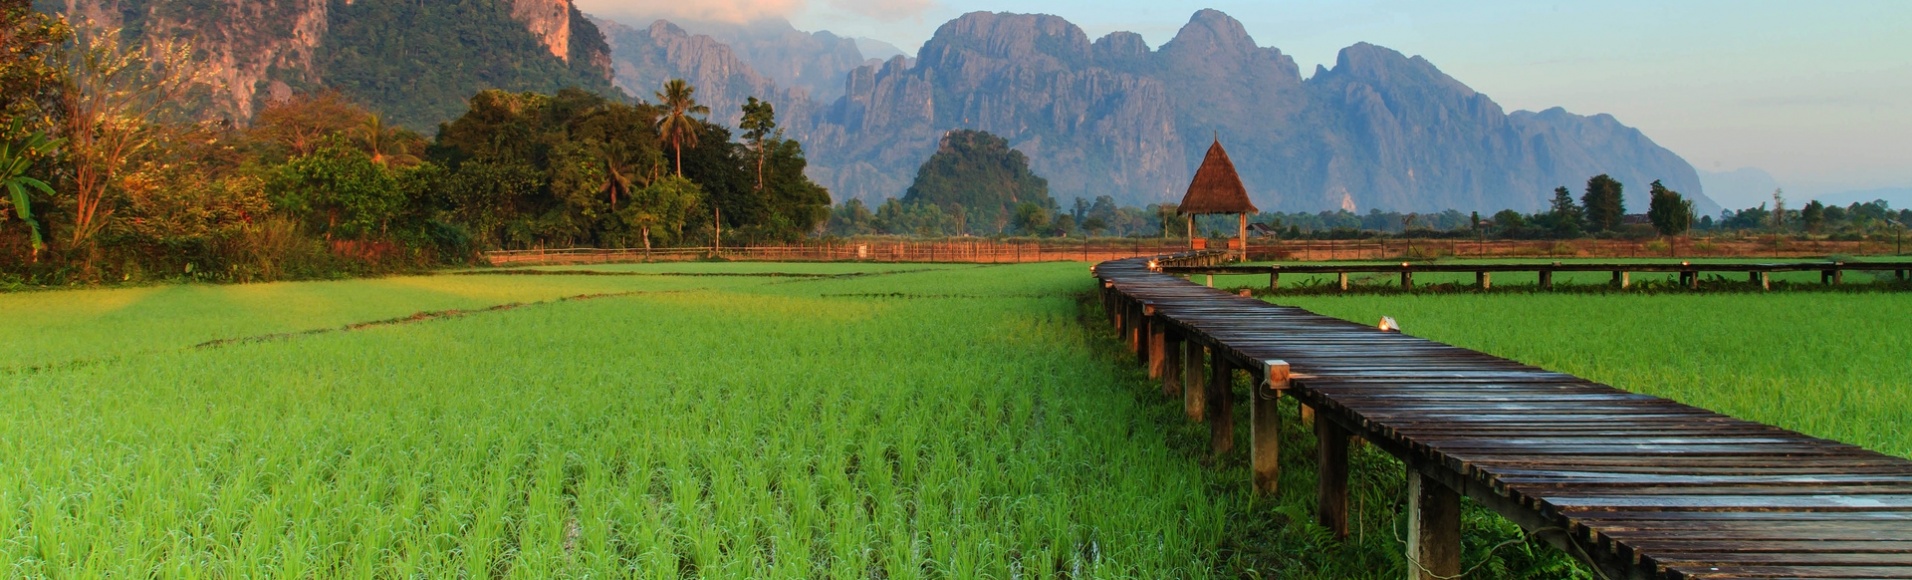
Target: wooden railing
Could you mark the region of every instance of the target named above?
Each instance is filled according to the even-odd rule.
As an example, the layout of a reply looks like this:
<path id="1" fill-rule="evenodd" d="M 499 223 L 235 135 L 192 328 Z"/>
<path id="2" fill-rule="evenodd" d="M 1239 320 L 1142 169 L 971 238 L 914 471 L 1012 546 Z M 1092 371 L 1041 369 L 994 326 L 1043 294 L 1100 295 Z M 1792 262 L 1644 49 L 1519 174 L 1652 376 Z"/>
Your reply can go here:
<path id="1" fill-rule="evenodd" d="M 753 261 L 855 261 L 880 262 L 1013 263 L 1064 261 L 1095 262 L 1176 252 L 1186 249 L 1185 243 L 1156 240 L 1129 242 L 1093 242 L 1073 244 L 982 240 L 977 241 L 875 241 L 779 246 L 746 246 L 713 248 L 631 249 L 607 249 L 585 248 L 497 251 L 486 253 L 487 262 L 497 266 L 560 265 L 635 262 L 666 262 L 714 259 Z"/>
<path id="2" fill-rule="evenodd" d="M 1752 263 L 1639 262 L 1633 263 L 1460 263 L 1335 264 L 1225 265 L 1182 260 L 1158 264 L 1157 271 L 1172 275 L 1267 275 L 1270 289 L 1280 289 L 1281 274 L 1336 274 L 1338 289 L 1345 291 L 1350 288 L 1350 274 L 1398 274 L 1401 289 L 1413 289 L 1415 273 L 1474 273 L 1476 286 L 1483 289 L 1491 288 L 1493 273 L 1533 273 L 1540 288 L 1554 288 L 1554 274 L 1560 272 L 1611 272 L 1611 285 L 1623 288 L 1631 286 L 1631 273 L 1677 273 L 1682 286 L 1698 289 L 1701 273 L 1746 273 L 1748 282 L 1766 289 L 1771 289 L 1771 274 L 1783 272 L 1820 272 L 1822 284 L 1835 285 L 1843 283 L 1845 272 L 1894 272 L 1894 280 L 1904 282 L 1912 268 L 1912 261 L 1873 262 L 1819 261 Z"/>

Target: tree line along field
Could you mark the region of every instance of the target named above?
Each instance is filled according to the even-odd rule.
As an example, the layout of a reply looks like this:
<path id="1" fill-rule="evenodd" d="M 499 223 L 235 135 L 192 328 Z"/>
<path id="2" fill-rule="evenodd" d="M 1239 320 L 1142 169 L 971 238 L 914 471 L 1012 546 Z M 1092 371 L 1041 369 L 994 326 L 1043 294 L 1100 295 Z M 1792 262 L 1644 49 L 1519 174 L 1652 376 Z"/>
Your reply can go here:
<path id="1" fill-rule="evenodd" d="M 5 576 L 572 576 L 737 578 L 1202 577 L 1399 578 L 1401 465 L 1371 448 L 1354 457 L 1353 537 L 1338 543 L 1313 522 L 1313 437 L 1288 420 L 1280 494 L 1253 499 L 1245 456 L 1209 458 L 1206 427 L 1189 423 L 1081 301 L 1091 279 L 1081 263 L 1005 265 L 694 264 L 462 272 L 372 280 L 232 286 L 170 286 L 0 295 L 5 310 L 43 314 L 6 320 L 0 366 L 0 556 Z M 1308 307 L 1358 320 L 1389 313 L 1413 332 L 1905 456 L 1903 362 L 1906 333 L 1856 315 L 1903 310 L 1893 295 L 1797 295 L 1785 316 L 1759 296 L 1541 296 L 1516 294 L 1459 306 L 1438 301 L 1468 296 L 1309 298 Z M 1465 560 L 1479 578 L 1589 577 L 1556 551 L 1518 540 L 1516 528 L 1481 508 L 1468 510 Z M 1723 302 L 1652 304 L 1682 298 Z"/>

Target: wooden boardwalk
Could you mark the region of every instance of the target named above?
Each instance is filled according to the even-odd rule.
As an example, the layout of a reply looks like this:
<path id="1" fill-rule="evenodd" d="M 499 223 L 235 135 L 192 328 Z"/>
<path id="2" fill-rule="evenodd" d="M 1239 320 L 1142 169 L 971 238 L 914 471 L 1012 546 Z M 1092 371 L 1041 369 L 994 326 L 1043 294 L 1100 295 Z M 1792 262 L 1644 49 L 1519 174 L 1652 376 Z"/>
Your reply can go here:
<path id="1" fill-rule="evenodd" d="M 1732 417 L 1464 349 L 1213 290 L 1154 270 L 1148 258 L 1104 262 L 1094 268 L 1111 321 L 1169 393 L 1182 396 L 1191 417 L 1209 422 L 1216 453 L 1231 452 L 1235 395 L 1227 388 L 1237 370 L 1250 374 L 1251 459 L 1257 491 L 1272 492 L 1278 471 L 1277 396 L 1294 396 L 1313 417 L 1321 472 L 1317 490 L 1321 523 L 1341 536 L 1347 533 L 1347 449 L 1351 437 L 1362 438 L 1408 465 L 1410 578 L 1449 578 L 1460 572 L 1460 496 L 1466 495 L 1591 566 L 1604 578 L 1912 578 L 1912 461 Z M 1156 265 L 1201 264 L 1204 253 L 1161 258 Z"/>

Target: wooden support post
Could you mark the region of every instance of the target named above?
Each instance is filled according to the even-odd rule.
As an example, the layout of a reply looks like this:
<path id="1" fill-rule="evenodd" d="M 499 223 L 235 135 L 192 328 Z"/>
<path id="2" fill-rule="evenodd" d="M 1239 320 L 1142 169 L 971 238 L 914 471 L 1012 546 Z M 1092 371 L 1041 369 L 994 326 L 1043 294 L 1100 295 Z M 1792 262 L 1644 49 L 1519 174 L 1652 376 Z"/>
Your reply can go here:
<path id="1" fill-rule="evenodd" d="M 1144 358 L 1147 365 L 1149 378 L 1153 379 L 1160 378 L 1163 374 L 1165 366 L 1165 358 L 1164 354 L 1166 338 L 1164 326 L 1157 314 L 1155 305 L 1148 303 L 1144 303 L 1144 316 L 1148 337 Z"/>
<path id="2" fill-rule="evenodd" d="M 1832 270 L 1832 285 L 1839 285 L 1843 284 L 1843 278 L 1844 268 Z"/>
<path id="3" fill-rule="evenodd" d="M 1234 444 L 1232 398 L 1233 369 L 1221 348 L 1211 348 L 1208 367 L 1209 375 L 1205 390 L 1206 396 L 1206 414 L 1211 433 L 1211 445 L 1215 456 L 1219 457 L 1231 452 Z"/>
<path id="4" fill-rule="evenodd" d="M 1207 274 L 1205 286 L 1212 288 L 1214 287 L 1214 274 Z"/>
<path id="5" fill-rule="evenodd" d="M 1410 561 L 1408 577 L 1412 580 L 1432 580 L 1453 578 L 1459 576 L 1461 540 L 1460 519 L 1461 503 L 1458 493 L 1410 467 L 1407 477 L 1409 502 L 1409 519 L 1407 545 L 1407 555 Z"/>
<path id="6" fill-rule="evenodd" d="M 1758 278 L 1759 284 L 1763 291 L 1769 291 L 1771 286 L 1770 273 L 1768 272 L 1758 272 Z"/>
<path id="7" fill-rule="evenodd" d="M 1202 344 L 1194 340 L 1187 340 L 1185 344 L 1186 348 L 1186 365 L 1184 395 L 1185 412 L 1190 419 L 1198 422 L 1206 420 L 1206 385 L 1208 377 L 1205 368 L 1206 352 Z"/>
<path id="8" fill-rule="evenodd" d="M 1402 290 L 1413 290 L 1413 275 L 1411 271 L 1407 270 L 1403 270 L 1401 273 L 1401 286 Z"/>
<path id="9" fill-rule="evenodd" d="M 1539 286 L 1544 290 L 1549 290 L 1553 289 L 1553 271 L 1549 270 L 1540 270 L 1538 274 L 1539 276 Z"/>
<path id="10" fill-rule="evenodd" d="M 1144 332 L 1142 328 L 1142 305 L 1139 301 L 1131 300 L 1126 308 L 1127 318 L 1125 333 L 1131 353 L 1140 356 L 1144 356 L 1143 342 Z"/>
<path id="11" fill-rule="evenodd" d="M 1337 539 L 1346 539 L 1348 524 L 1347 498 L 1348 494 L 1348 454 L 1350 434 L 1338 424 L 1331 421 L 1317 421 L 1314 426 L 1317 442 L 1318 468 L 1318 521 L 1324 527 L 1332 531 Z"/>
<path id="12" fill-rule="evenodd" d="M 1482 271 L 1476 271 L 1476 282 L 1478 287 L 1483 290 L 1491 289 L 1492 284 L 1490 272 Z"/>
<path id="13" fill-rule="evenodd" d="M 1102 297 L 1105 314 L 1110 320 L 1110 324 L 1115 325 L 1119 331 L 1119 321 L 1116 308 L 1117 302 L 1117 294 L 1113 289 L 1113 281 L 1103 281 Z"/>
<path id="14" fill-rule="evenodd" d="M 1687 271 L 1682 273 L 1682 276 L 1685 281 L 1688 288 L 1692 290 L 1697 290 L 1699 287 L 1699 279 L 1697 271 Z"/>
<path id="15" fill-rule="evenodd" d="M 1279 394 L 1289 386 L 1290 366 L 1284 361 L 1275 360 L 1263 362 L 1263 380 L 1251 390 L 1251 454 L 1254 490 L 1261 495 L 1273 495 L 1278 488 L 1279 472 L 1280 422 L 1278 410 Z"/>
<path id="16" fill-rule="evenodd" d="M 1271 271 L 1269 281 L 1269 287 L 1271 291 L 1279 291 L 1279 271 Z"/>
<path id="17" fill-rule="evenodd" d="M 1345 292 L 1349 289 L 1349 280 L 1347 272 L 1343 271 L 1338 273 L 1338 286 L 1340 291 Z"/>
<path id="18" fill-rule="evenodd" d="M 1163 391 L 1166 396 L 1173 397 L 1180 395 L 1182 390 L 1182 378 L 1185 367 L 1185 363 L 1183 338 L 1180 333 L 1165 330 L 1164 337 L 1163 362 Z"/>

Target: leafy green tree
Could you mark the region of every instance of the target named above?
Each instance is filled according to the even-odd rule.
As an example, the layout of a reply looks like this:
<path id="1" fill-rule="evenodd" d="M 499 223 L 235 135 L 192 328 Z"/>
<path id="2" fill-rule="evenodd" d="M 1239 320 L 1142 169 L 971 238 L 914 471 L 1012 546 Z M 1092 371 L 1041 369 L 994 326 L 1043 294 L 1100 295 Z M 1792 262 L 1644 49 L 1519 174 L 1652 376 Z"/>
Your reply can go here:
<path id="1" fill-rule="evenodd" d="M 749 97 L 747 102 L 742 106 L 743 115 L 740 124 L 744 137 L 751 146 L 756 158 L 757 190 L 765 189 L 763 170 L 766 156 L 766 140 L 778 133 L 774 108 L 769 102 L 761 101 L 754 97 Z"/>
<path id="2" fill-rule="evenodd" d="M 63 18 L 34 10 L 29 2 L 17 0 L 0 0 L 0 118 L 18 121 L 4 128 L 9 132 L 0 135 L 0 141 L 14 141 L 34 132 L 46 132 L 55 129 L 46 121 L 59 109 L 60 88 L 66 78 L 61 48 L 71 39 L 73 33 Z"/>
<path id="3" fill-rule="evenodd" d="M 1827 220 L 1827 207 L 1818 200 L 1812 200 L 1800 211 L 1800 218 L 1807 230 L 1812 233 L 1819 233 Z"/>
<path id="4" fill-rule="evenodd" d="M 817 230 L 828 217 L 830 194 L 826 189 L 806 177 L 807 160 L 800 144 L 796 140 L 773 139 L 766 142 L 767 152 L 767 188 L 761 191 L 762 200 L 760 204 L 766 212 L 754 221 L 763 239 L 787 242 L 794 241 Z"/>
<path id="5" fill-rule="evenodd" d="M 853 198 L 832 207 L 827 229 L 830 234 L 841 236 L 851 236 L 875 234 L 880 231 L 877 227 L 875 214 L 861 200 Z"/>
<path id="6" fill-rule="evenodd" d="M 1666 236 L 1678 236 L 1689 230 L 1693 222 L 1694 214 L 1691 201 L 1685 200 L 1681 194 L 1665 187 L 1658 179 L 1651 183 L 1650 202 L 1648 216 L 1649 220 L 1660 234 Z"/>
<path id="7" fill-rule="evenodd" d="M 1049 209 L 1033 202 L 1022 202 L 1016 205 L 1014 219 L 1016 231 L 1025 235 L 1041 235 L 1051 226 L 1053 221 Z"/>
<path id="8" fill-rule="evenodd" d="M 1622 183 L 1605 174 L 1601 174 L 1590 179 L 1581 200 L 1589 229 L 1596 231 L 1611 231 L 1619 229 L 1623 222 L 1625 214 Z"/>
<path id="9" fill-rule="evenodd" d="M 33 260 L 37 262 L 39 254 L 45 247 L 42 229 L 33 212 L 30 191 L 36 190 L 48 196 L 56 195 L 54 191 L 45 181 L 26 175 L 36 160 L 54 153 L 64 140 L 50 138 L 43 132 L 35 132 L 18 141 L 0 141 L 0 190 L 4 190 L 10 195 L 4 200 L 9 202 L 12 213 L 28 226 Z M 9 127 L 9 133 L 18 132 L 23 123 L 17 118 Z M 6 215 L 0 212 L 0 225 L 6 221 Z"/>
<path id="10" fill-rule="evenodd" d="M 68 85 L 61 90 L 60 117 L 63 123 L 62 133 L 68 140 L 65 151 L 72 170 L 68 215 L 69 248 L 87 250 L 89 270 L 91 262 L 91 243 L 95 235 L 104 230 L 116 208 L 116 197 L 124 172 L 137 157 L 162 140 L 169 121 L 183 119 L 185 95 L 199 86 L 204 74 L 195 68 L 190 45 L 160 42 L 144 47 L 125 46 L 119 29 L 81 27 L 70 56 Z"/>
<path id="11" fill-rule="evenodd" d="M 687 222 L 703 199 L 703 192 L 697 184 L 679 176 L 666 176 L 632 192 L 630 203 L 618 214 L 623 221 L 638 230 L 646 251 L 652 250 L 652 239 L 668 244 L 681 238 L 683 226 Z"/>
<path id="12" fill-rule="evenodd" d="M 1506 236 L 1526 226 L 1525 221 L 1520 212 L 1510 209 L 1506 209 L 1498 212 L 1492 216 L 1493 224 L 1501 236 Z"/>
<path id="13" fill-rule="evenodd" d="M 369 123 L 383 129 L 383 121 L 373 121 L 376 117 L 348 100 L 336 91 L 324 91 L 312 94 L 300 94 L 286 100 L 268 104 L 255 115 L 251 130 L 254 139 L 275 143 L 285 148 L 287 156 L 304 156 L 314 152 L 332 136 L 353 131 L 364 131 Z"/>
<path id="14" fill-rule="evenodd" d="M 697 103 L 694 97 L 695 88 L 683 79 L 671 79 L 655 95 L 664 112 L 658 119 L 658 130 L 664 141 L 672 147 L 676 154 L 678 175 L 683 176 L 683 149 L 685 145 L 696 147 L 698 143 L 699 123 L 697 116 L 706 116 L 711 112 L 708 107 Z"/>
<path id="15" fill-rule="evenodd" d="M 373 162 L 369 155 L 336 140 L 309 155 L 296 158 L 275 171 L 266 184 L 266 191 L 274 207 L 304 221 L 312 231 L 321 232 L 326 239 L 365 239 L 383 234 L 391 219 L 397 215 L 404 202 L 397 180 L 389 171 Z"/>
<path id="16" fill-rule="evenodd" d="M 1583 225 L 1585 217 L 1583 208 L 1575 204 L 1572 195 L 1565 186 L 1556 188 L 1554 195 L 1550 203 L 1547 226 L 1555 237 L 1561 239 L 1572 239 L 1580 236 L 1583 230 Z"/>

